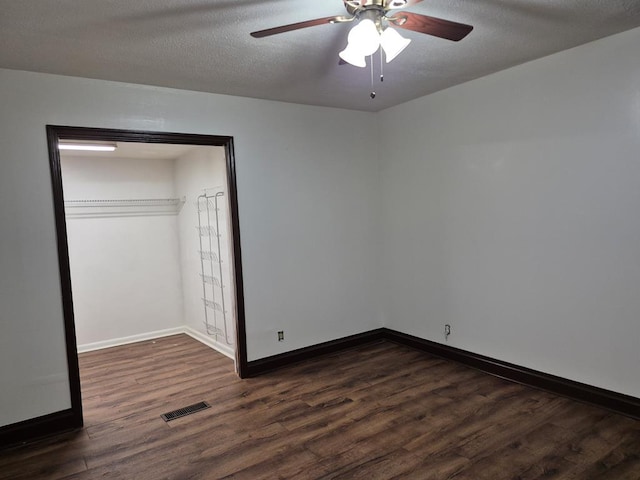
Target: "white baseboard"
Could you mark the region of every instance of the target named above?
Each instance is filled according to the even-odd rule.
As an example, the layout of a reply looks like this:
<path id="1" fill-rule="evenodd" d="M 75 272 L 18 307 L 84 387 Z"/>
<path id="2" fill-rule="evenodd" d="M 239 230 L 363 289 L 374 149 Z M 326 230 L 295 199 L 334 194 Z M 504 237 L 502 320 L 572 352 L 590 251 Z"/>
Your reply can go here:
<path id="1" fill-rule="evenodd" d="M 232 347 L 216 341 L 215 339 L 188 326 L 177 327 L 124 337 L 103 341 L 79 345 L 77 348 L 78 353 L 82 353 L 123 345 L 164 337 L 179 334 L 186 334 L 198 341 L 235 361 L 235 353 Z"/>
<path id="2" fill-rule="evenodd" d="M 78 353 L 82 353 L 97 350 L 144 341 L 178 334 L 185 333 L 185 328 L 181 326 L 173 328 L 155 331 L 124 337 L 117 338 L 104 341 L 97 342 L 80 345 L 77 348 Z"/>
<path id="3" fill-rule="evenodd" d="M 235 362 L 235 352 L 232 347 L 221 342 L 217 342 L 214 338 L 196 330 L 188 326 L 184 327 L 184 332 L 188 335 L 213 349 L 234 360 Z"/>

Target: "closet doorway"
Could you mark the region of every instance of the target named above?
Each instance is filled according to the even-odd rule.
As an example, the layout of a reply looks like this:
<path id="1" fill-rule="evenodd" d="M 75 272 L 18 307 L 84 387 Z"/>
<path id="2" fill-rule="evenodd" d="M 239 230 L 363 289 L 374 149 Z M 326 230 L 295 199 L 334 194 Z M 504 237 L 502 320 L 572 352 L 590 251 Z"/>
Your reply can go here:
<path id="1" fill-rule="evenodd" d="M 51 126 L 47 126 L 53 189 L 72 403 L 72 408 L 81 414 L 78 353 L 178 333 L 186 333 L 235 360 L 236 372 L 244 378 L 247 364 L 237 199 L 232 137 Z"/>

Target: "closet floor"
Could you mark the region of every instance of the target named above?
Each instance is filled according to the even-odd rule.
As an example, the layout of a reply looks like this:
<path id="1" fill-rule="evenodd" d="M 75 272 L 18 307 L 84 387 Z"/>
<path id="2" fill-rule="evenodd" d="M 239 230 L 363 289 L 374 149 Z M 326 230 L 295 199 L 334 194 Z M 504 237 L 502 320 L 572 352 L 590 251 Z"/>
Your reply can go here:
<path id="1" fill-rule="evenodd" d="M 439 479 L 474 480 L 491 479 L 640 479 L 640 421 L 486 375 L 478 371 L 388 342 L 375 343 L 304 362 L 248 380 L 237 379 L 230 360 L 184 334 L 80 355 L 85 427 L 82 431 L 48 439 L 28 446 L 0 452 L 0 479 L 56 480 L 117 479 L 139 480 L 238 479 Z M 204 400 L 211 408 L 166 423 L 159 415 Z"/>

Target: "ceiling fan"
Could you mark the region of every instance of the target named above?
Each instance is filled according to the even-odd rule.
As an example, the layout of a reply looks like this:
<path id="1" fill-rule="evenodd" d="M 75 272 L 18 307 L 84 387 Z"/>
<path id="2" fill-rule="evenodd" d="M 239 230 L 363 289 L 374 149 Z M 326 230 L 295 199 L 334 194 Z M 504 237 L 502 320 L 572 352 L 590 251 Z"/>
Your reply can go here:
<path id="1" fill-rule="evenodd" d="M 357 22 L 349 34 L 347 47 L 339 55 L 341 60 L 361 68 L 366 66 L 365 57 L 374 54 L 380 46 L 385 53 L 387 64 L 394 58 L 409 44 L 410 40 L 402 38 L 400 34 L 389 26 L 394 26 L 454 41 L 459 41 L 469 34 L 473 28 L 472 26 L 438 18 L 399 10 L 419 3 L 423 0 L 342 0 L 349 15 L 345 16 L 340 15 L 320 18 L 252 32 L 251 36 L 259 38 L 323 24 L 329 24 Z"/>

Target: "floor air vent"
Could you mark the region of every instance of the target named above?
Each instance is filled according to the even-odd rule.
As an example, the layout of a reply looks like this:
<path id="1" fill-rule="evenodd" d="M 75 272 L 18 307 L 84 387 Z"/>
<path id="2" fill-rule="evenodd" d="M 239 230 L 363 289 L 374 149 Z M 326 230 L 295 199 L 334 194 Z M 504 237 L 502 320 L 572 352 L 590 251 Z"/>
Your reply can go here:
<path id="1" fill-rule="evenodd" d="M 161 415 L 161 418 L 166 422 L 189 415 L 197 412 L 203 410 L 210 408 L 210 405 L 206 402 L 200 402 L 195 404 L 172 411 Z"/>

